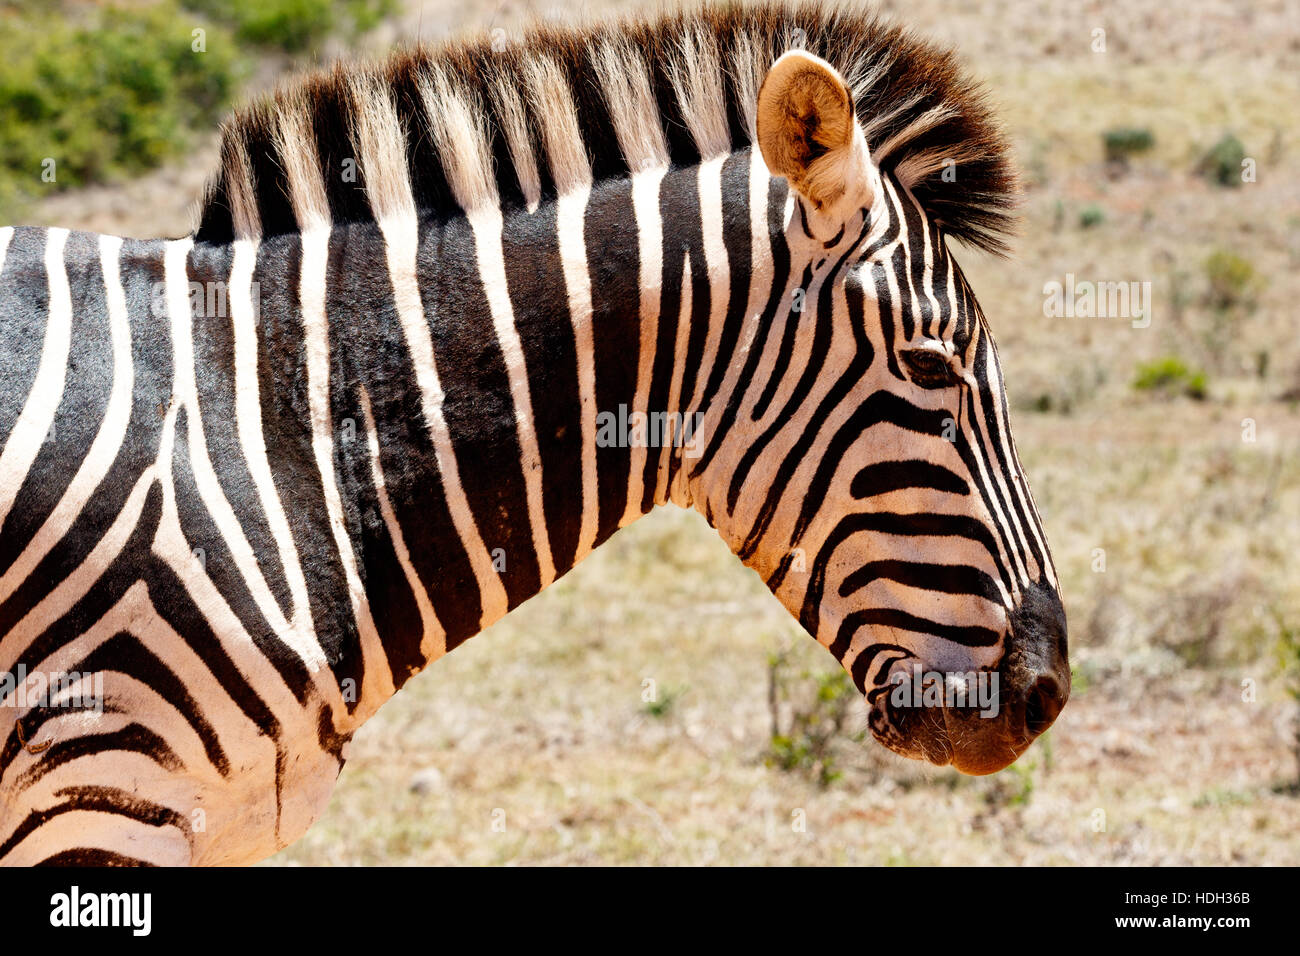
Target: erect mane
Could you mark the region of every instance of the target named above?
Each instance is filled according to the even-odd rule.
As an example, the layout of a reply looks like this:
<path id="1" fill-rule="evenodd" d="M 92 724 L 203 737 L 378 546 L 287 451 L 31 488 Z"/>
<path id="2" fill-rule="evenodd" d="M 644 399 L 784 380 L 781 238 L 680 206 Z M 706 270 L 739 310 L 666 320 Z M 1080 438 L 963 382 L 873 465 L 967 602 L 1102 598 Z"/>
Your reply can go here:
<path id="1" fill-rule="evenodd" d="M 273 96 L 239 111 L 224 126 L 220 168 L 208 186 L 195 239 L 217 242 L 298 231 L 317 218 L 335 223 L 370 221 L 398 208 L 432 217 L 458 216 L 481 204 L 529 206 L 576 186 L 660 164 L 688 165 L 752 145 L 756 94 L 770 63 L 785 50 L 799 45 L 832 63 L 848 80 L 874 161 L 906 186 L 949 234 L 992 252 L 1004 252 L 1017 186 L 1006 143 L 978 87 L 959 70 L 955 56 L 870 13 L 841 4 L 782 0 L 737 3 L 724 1 L 648 19 L 627 19 L 574 28 L 538 26 L 516 38 L 485 34 L 397 54 L 377 65 L 346 65 L 295 80 Z"/>

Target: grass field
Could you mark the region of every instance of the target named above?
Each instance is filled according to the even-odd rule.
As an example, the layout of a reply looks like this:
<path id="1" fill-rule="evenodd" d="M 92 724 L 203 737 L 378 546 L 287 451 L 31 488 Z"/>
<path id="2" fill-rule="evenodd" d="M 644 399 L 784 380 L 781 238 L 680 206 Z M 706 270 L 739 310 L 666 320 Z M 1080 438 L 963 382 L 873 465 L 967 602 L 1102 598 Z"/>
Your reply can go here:
<path id="1" fill-rule="evenodd" d="M 1300 679 L 1300 349 L 1296 336 L 1300 281 L 1300 20 L 1285 0 L 1245 4 L 1136 2 L 1075 5 L 1002 0 L 976 5 L 918 0 L 883 7 L 960 51 L 1000 106 L 1026 182 L 1021 235 L 1010 260 L 958 253 L 998 339 L 1020 450 L 1051 539 L 1070 622 L 1075 694 L 1049 735 L 1008 771 L 981 780 L 901 760 L 861 737 L 866 708 L 850 701 L 840 728 L 802 766 L 783 770 L 771 752 L 773 694 L 781 727 L 794 712 L 821 713 L 816 695 L 835 666 L 695 514 L 661 511 L 626 529 L 570 575 L 413 681 L 357 735 L 327 816 L 303 839 L 268 864 L 472 863 L 1283 864 L 1300 862 L 1300 802 L 1296 712 Z M 188 161 L 127 182 L 46 199 L 28 219 L 135 235 L 178 234 L 214 151 L 206 140 Z M 366 40 L 367 49 L 469 26 L 509 28 L 547 5 L 413 2 Z M 1126 318 L 1047 318 L 1044 285 L 1071 276 L 1090 281 L 1151 283 L 1150 327 L 1137 328 Z M 1105 161 L 1103 133 L 1124 128 L 1149 131 L 1152 145 L 1123 163 Z M 1225 186 L 1197 169 L 1205 155 L 1229 133 L 1242 145 Z M 1255 181 L 1241 182 L 1239 159 L 1250 159 Z M 588 12 L 635 4 L 583 3 Z M 785 655 L 773 687 L 772 656 Z"/>

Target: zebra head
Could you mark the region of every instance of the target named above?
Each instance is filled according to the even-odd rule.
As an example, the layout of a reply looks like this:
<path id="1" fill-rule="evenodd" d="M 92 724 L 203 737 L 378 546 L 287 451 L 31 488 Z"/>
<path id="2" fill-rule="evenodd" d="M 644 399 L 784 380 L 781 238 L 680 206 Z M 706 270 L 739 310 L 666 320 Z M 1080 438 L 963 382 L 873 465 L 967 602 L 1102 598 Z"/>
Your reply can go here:
<path id="1" fill-rule="evenodd" d="M 1070 693 L 1066 622 L 1045 537 L 1012 441 L 997 352 L 980 308 L 945 244 L 945 230 L 908 189 L 910 170 L 878 166 L 855 113 L 851 89 L 834 67 L 799 50 L 780 57 L 767 74 L 758 98 L 757 139 L 768 172 L 788 182 L 784 226 L 771 236 L 777 291 L 788 260 L 784 295 L 765 312 L 751 348 L 769 350 L 744 392 L 735 447 L 720 454 L 728 507 L 714 522 L 809 632 L 838 658 L 870 705 L 870 731 L 888 749 L 977 775 L 1003 769 L 1054 721 Z M 951 189 L 962 188 L 959 156 Z M 936 172 L 943 160 L 921 156 Z"/>

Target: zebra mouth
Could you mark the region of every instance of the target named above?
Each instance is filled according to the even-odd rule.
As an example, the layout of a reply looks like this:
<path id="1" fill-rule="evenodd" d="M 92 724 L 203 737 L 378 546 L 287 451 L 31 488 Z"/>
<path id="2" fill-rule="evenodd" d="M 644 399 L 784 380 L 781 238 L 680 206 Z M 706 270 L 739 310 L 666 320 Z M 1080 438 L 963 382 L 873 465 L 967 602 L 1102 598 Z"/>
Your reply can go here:
<path id="1" fill-rule="evenodd" d="M 907 757 L 953 767 L 964 774 L 981 775 L 998 772 L 1016 760 L 1056 719 L 1069 698 L 1071 685 L 1064 610 L 1055 591 L 1042 585 L 1029 586 L 1011 616 L 1010 627 L 1003 640 L 1005 651 L 995 666 L 960 672 L 926 671 L 911 653 L 895 660 L 875 681 L 866 697 L 871 707 L 869 725 L 875 739 L 888 749 Z"/>
<path id="2" fill-rule="evenodd" d="M 959 772 L 969 775 L 986 775 L 1003 769 L 1017 759 L 1038 734 L 1014 729 L 1017 725 L 1024 727 L 1023 721 L 1006 712 L 990 718 L 982 717 L 970 708 L 939 706 L 893 707 L 882 700 L 873 708 L 870 720 L 873 737 L 886 748 L 906 758 L 925 761 L 936 766 L 951 766 Z"/>
<path id="3" fill-rule="evenodd" d="M 891 751 L 909 759 L 920 760 L 939 766 L 945 766 L 953 762 L 954 750 L 944 707 L 925 706 L 924 701 L 914 702 L 895 691 L 903 684 L 898 678 L 907 675 L 892 670 L 884 684 L 871 692 L 870 699 L 869 729 L 877 742 Z"/>
<path id="4" fill-rule="evenodd" d="M 983 775 L 1001 770 L 1018 758 L 1050 720 L 1044 720 L 1038 695 L 1030 694 L 1027 700 L 1013 690 L 1007 700 L 1000 692 L 1002 673 L 981 670 L 960 676 L 918 671 L 914 659 L 894 665 L 883 684 L 873 691 L 869 725 L 875 739 L 889 750 L 911 759 L 922 760 L 938 766 L 951 765 L 962 774 Z"/>

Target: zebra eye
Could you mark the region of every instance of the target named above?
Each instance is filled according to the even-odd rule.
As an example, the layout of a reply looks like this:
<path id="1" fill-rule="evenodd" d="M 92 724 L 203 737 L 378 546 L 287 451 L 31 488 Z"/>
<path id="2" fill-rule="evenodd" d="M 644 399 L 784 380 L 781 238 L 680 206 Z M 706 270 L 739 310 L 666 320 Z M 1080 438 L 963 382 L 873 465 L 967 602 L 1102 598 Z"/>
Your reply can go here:
<path id="1" fill-rule="evenodd" d="M 950 363 L 944 355 L 930 349 L 918 348 L 905 350 L 900 353 L 914 383 L 923 388 L 936 389 L 947 387 L 957 383 L 957 377 Z"/>

